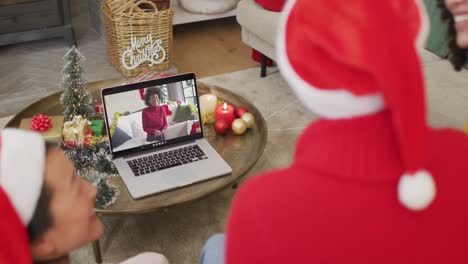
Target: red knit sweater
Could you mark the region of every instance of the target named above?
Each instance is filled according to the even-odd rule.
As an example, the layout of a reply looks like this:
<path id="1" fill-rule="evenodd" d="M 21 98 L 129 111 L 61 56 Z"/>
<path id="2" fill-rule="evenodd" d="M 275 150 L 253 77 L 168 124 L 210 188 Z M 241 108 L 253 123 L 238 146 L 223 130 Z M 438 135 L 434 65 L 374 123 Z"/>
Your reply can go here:
<path id="1" fill-rule="evenodd" d="M 148 137 L 149 135 L 153 135 L 156 130 L 162 131 L 162 132 L 166 130 L 168 126 L 167 121 L 166 114 L 164 108 L 160 106 L 149 106 L 142 111 L 142 120 L 143 130 L 147 133 Z"/>
<path id="2" fill-rule="evenodd" d="M 234 200 L 228 223 L 226 264 L 243 264 L 328 263 L 332 264 L 347 263 L 365 264 L 369 263 L 414 264 L 468 263 L 468 136 L 456 131 L 428 129 L 427 168 L 432 174 L 437 186 L 437 196 L 428 209 L 422 212 L 412 212 L 402 207 L 397 199 L 397 182 L 404 171 L 391 122 L 391 116 L 387 111 L 366 117 L 340 121 L 318 121 L 309 126 L 297 142 L 295 157 L 290 167 L 261 175 L 248 180 L 240 189 Z"/>
<path id="3" fill-rule="evenodd" d="M 22 264 L 28 264 L 32 263 L 32 258 L 30 253 L 29 242 L 25 226 L 22 224 L 21 220 L 17 214 L 15 209 L 1 187 L 0 188 L 0 210 L 1 214 L 0 229 L 0 263 L 3 264 L 9 263 Z"/>

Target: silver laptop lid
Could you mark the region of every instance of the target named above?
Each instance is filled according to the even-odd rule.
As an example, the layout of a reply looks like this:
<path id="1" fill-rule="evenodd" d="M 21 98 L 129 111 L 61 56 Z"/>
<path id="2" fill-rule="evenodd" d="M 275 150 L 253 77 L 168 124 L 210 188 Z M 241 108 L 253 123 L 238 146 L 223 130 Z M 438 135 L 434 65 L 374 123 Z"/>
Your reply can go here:
<path id="1" fill-rule="evenodd" d="M 200 117 L 196 79 L 194 73 L 188 73 L 149 81 L 129 84 L 103 89 L 101 93 L 104 109 L 106 127 L 109 132 L 110 147 L 114 158 L 140 152 L 146 150 L 155 149 L 182 142 L 203 138 L 203 132 Z"/>

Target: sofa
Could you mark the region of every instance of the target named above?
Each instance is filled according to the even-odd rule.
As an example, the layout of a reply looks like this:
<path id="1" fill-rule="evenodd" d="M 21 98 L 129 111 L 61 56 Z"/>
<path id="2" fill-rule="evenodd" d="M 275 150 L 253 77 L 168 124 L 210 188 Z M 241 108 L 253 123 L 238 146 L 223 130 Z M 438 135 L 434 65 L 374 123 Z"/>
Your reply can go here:
<path id="1" fill-rule="evenodd" d="M 138 111 L 128 115 L 119 116 L 115 128 L 114 133 L 112 136 L 112 143 L 114 151 L 118 151 L 143 145 L 145 144 L 147 135 L 142 126 L 142 111 Z M 192 134 L 193 124 L 197 121 L 198 117 L 197 115 L 193 115 L 189 118 L 191 119 L 175 121 L 174 118 L 175 114 L 167 116 L 168 127 L 165 133 L 165 139 L 167 140 Z"/>
<path id="2" fill-rule="evenodd" d="M 276 59 L 275 48 L 276 35 L 278 30 L 280 13 L 267 10 L 256 2 L 261 2 L 264 6 L 268 3 L 276 8 L 278 12 L 285 0 L 242 0 L 238 3 L 237 14 L 237 21 L 241 26 L 243 42 L 260 52 L 262 54 L 261 67 L 261 77 L 266 77 L 266 64 L 267 58 Z M 433 0 L 424 0 L 430 23 L 430 32 L 426 44 L 426 49 L 436 54 L 441 57 L 446 58 L 448 53 L 447 37 L 447 23 L 441 20 L 441 11 L 437 6 L 437 2 Z M 468 63 L 466 67 L 468 68 Z"/>
<path id="3" fill-rule="evenodd" d="M 237 12 L 237 22 L 241 25 L 242 37 L 242 41 L 249 46 L 257 50 L 262 54 L 261 67 L 261 77 L 266 77 L 266 63 L 268 58 L 275 60 L 276 58 L 275 44 L 279 27 L 280 13 L 267 10 L 253 0 L 242 0 L 238 3 Z"/>

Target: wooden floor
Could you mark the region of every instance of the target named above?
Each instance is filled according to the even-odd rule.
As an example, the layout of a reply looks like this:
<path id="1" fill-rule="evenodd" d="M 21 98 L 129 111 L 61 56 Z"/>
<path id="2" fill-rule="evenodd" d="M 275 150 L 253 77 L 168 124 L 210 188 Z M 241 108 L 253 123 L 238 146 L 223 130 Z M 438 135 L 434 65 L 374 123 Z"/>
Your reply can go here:
<path id="1" fill-rule="evenodd" d="M 260 65 L 251 59 L 251 48 L 244 44 L 241 39 L 241 33 L 240 26 L 234 17 L 174 26 L 174 42 L 173 63 L 177 67 L 179 72 L 185 72 L 194 71 L 199 78 L 202 77 L 211 76 L 250 68 Z"/>

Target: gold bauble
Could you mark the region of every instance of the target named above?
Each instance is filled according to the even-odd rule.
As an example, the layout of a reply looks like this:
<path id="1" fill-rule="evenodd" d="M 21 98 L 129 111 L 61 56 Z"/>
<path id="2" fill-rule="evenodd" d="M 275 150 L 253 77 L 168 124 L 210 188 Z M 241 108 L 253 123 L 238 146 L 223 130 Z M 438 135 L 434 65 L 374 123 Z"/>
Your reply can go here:
<path id="1" fill-rule="evenodd" d="M 238 118 L 240 119 L 235 119 L 232 124 L 232 131 L 237 135 L 241 135 L 246 131 L 247 127 L 246 123 L 242 119 Z"/>
<path id="2" fill-rule="evenodd" d="M 255 119 L 254 115 L 248 112 L 244 113 L 241 117 L 241 118 L 246 124 L 248 128 L 252 128 L 253 127 L 255 123 Z"/>

